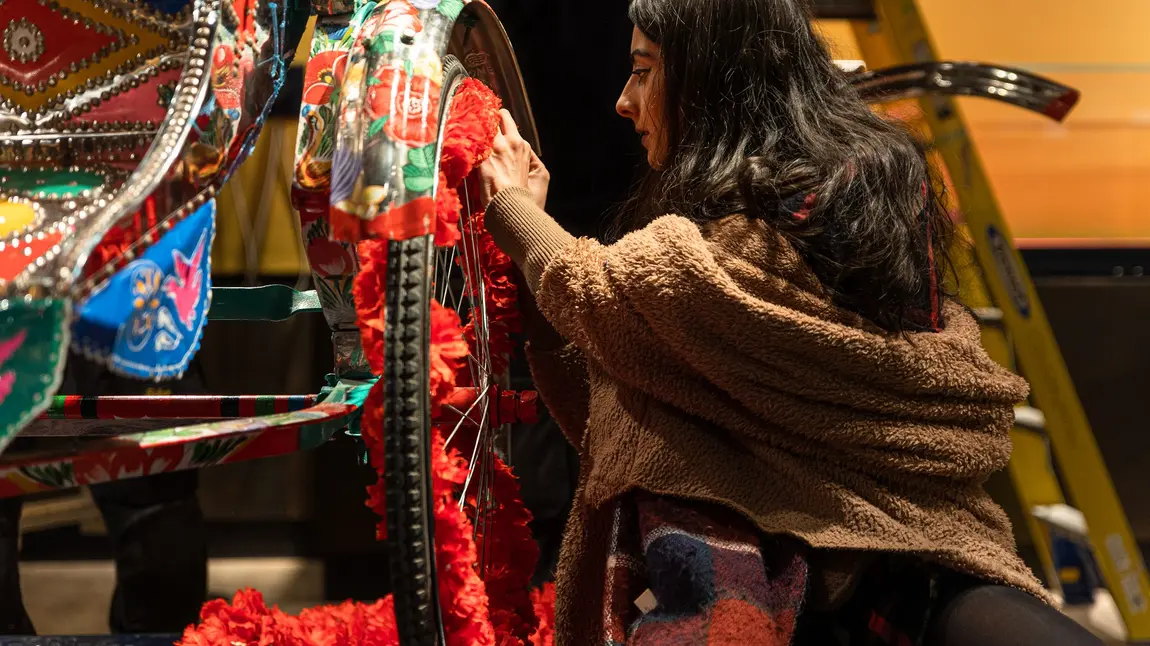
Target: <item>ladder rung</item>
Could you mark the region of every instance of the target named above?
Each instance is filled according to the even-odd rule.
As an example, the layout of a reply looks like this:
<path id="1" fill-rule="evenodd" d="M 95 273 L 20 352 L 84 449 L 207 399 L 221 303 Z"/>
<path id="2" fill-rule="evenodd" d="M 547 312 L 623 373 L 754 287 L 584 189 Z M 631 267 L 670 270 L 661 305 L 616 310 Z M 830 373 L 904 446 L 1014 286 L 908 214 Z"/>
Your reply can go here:
<path id="1" fill-rule="evenodd" d="M 1045 433 L 1045 417 L 1041 410 L 1028 406 L 1018 406 L 1014 408 L 1015 416 L 1015 424 L 1020 427 L 1033 431 L 1041 433 Z"/>
<path id="2" fill-rule="evenodd" d="M 980 308 L 973 308 L 972 310 L 979 323 L 985 325 L 1001 325 L 1004 319 L 1004 315 L 1001 309 L 993 307 L 984 307 Z"/>
<path id="3" fill-rule="evenodd" d="M 877 16 L 871 0 L 812 0 L 811 7 L 814 17 L 818 19 L 863 20 L 874 20 Z"/>

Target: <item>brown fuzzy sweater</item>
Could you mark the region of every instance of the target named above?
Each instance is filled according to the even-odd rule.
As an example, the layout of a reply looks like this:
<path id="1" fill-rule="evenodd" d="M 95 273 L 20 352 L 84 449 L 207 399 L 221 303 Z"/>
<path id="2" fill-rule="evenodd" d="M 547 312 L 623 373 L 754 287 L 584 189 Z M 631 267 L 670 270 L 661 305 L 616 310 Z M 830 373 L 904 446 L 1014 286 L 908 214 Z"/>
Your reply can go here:
<path id="1" fill-rule="evenodd" d="M 1014 405 L 1028 395 L 1025 381 L 994 363 L 983 350 L 976 321 L 958 303 L 945 303 L 942 331 L 893 335 L 836 306 L 791 246 L 763 222 L 735 215 L 701 227 L 679 216 L 666 216 L 608 246 L 570 236 L 539 208 L 525 189 L 506 189 L 489 204 L 486 223 L 495 240 L 522 268 L 542 313 L 561 337 L 536 334 L 528 351 L 538 390 L 582 458 L 581 483 L 564 540 L 557 579 L 556 644 L 584 645 L 602 642 L 602 598 L 611 500 L 632 489 L 726 505 L 746 516 L 766 534 L 790 534 L 812 545 L 812 605 L 834 603 L 873 553 L 912 553 L 954 569 L 1048 597 L 1038 581 L 1017 555 L 1008 518 L 982 488 L 989 475 L 1007 465 Z"/>

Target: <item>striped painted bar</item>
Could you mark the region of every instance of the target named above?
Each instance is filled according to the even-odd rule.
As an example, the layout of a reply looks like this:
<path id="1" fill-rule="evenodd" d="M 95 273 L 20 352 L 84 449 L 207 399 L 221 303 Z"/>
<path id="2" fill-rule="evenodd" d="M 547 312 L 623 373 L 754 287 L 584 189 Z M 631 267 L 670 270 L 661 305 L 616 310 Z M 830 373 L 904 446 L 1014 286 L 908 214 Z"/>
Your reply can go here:
<path id="1" fill-rule="evenodd" d="M 50 407 L 40 418 L 61 420 L 132 419 L 148 418 L 159 419 L 226 419 L 258 416 L 298 411 L 315 405 L 319 395 L 287 395 L 223 396 L 209 395 L 205 396 L 55 396 Z"/>
<path id="2" fill-rule="evenodd" d="M 40 416 L 41 420 L 188 419 L 203 420 L 245 418 L 298 411 L 316 404 L 320 395 L 207 396 L 56 396 L 48 410 Z M 539 420 L 539 403 L 535 392 L 494 389 L 491 399 L 490 418 L 492 424 L 535 423 Z M 444 402 L 456 411 L 469 410 L 476 397 L 475 388 L 459 387 Z M 440 421 L 458 419 L 450 412 L 445 412 Z"/>

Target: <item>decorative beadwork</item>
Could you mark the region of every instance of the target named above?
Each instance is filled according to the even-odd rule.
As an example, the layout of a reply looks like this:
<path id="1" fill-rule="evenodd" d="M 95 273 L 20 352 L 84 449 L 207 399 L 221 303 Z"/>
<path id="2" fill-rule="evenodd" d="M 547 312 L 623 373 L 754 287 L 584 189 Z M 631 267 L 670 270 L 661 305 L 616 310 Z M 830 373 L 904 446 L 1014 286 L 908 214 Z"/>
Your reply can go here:
<path id="1" fill-rule="evenodd" d="M 82 232 L 106 229 L 122 215 L 131 211 L 155 188 L 169 168 L 164 154 L 150 155 L 146 152 L 176 150 L 199 106 L 204 74 L 183 74 L 167 116 L 177 121 L 162 128 L 157 121 L 61 121 L 84 113 L 122 91 L 139 86 L 141 81 L 187 65 L 198 71 L 209 61 L 210 23 L 219 13 L 220 0 L 207 0 L 193 13 L 191 4 L 181 13 L 158 15 L 142 4 L 120 4 L 115 0 L 5 0 L 0 3 L 0 22 L 11 6 L 56 11 L 61 8 L 102 17 L 102 23 L 130 25 L 128 19 L 142 29 L 126 50 L 156 41 L 161 47 L 154 57 L 143 50 L 110 70 L 91 70 L 92 66 L 77 65 L 78 75 L 89 74 L 77 91 L 62 93 L 38 112 L 22 110 L 13 100 L 10 87 L 0 82 L 0 95 L 6 99 L 0 109 L 0 175 L 4 166 L 25 167 L 35 159 L 52 166 L 100 167 L 109 162 L 135 167 L 131 182 L 123 183 L 118 176 L 114 185 L 59 200 L 35 196 L 50 213 L 29 240 L 25 235 L 0 236 L 0 299 L 13 294 L 36 297 L 69 292 L 81 299 L 92 284 L 75 285 L 73 256 L 82 257 L 84 247 L 99 240 Z M 54 56 L 52 33 L 47 31 L 47 59 Z M 182 204 L 181 188 L 170 196 Z M 1 186 L 0 194 L 12 194 Z M 142 247 L 154 240 L 140 241 Z"/>
<path id="2" fill-rule="evenodd" d="M 3 44 L 5 52 L 14 61 L 25 64 L 36 62 L 45 52 L 45 44 L 43 34 L 37 26 L 23 18 L 9 22 L 3 33 Z"/>
<path id="3" fill-rule="evenodd" d="M 47 202 L 78 198 L 82 200 L 89 200 L 102 193 L 120 185 L 128 173 L 124 169 L 102 164 L 96 164 L 84 167 L 55 165 L 9 168 L 0 166 L 0 201 L 13 197 L 29 198 L 41 202 Z"/>
<path id="4" fill-rule="evenodd" d="M 157 105 L 165 109 L 166 110 L 169 106 L 174 95 L 177 83 L 176 80 L 168 83 L 157 86 Z"/>
<path id="5" fill-rule="evenodd" d="M 82 115 L 102 102 L 140 85 L 164 70 L 180 66 L 187 50 L 187 28 L 191 15 L 161 16 L 144 4 L 123 4 L 114 0 L 5 0 L 0 6 L 0 25 L 8 24 L 2 39 L 6 55 L 0 55 L 0 131 L 42 131 L 72 117 Z"/>

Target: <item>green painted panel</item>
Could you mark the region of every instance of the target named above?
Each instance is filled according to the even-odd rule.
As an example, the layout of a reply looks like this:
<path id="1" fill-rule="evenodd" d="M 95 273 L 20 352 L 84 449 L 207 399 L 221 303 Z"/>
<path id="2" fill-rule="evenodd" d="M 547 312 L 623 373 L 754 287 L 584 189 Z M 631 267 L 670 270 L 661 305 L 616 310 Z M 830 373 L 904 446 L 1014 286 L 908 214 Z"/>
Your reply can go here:
<path id="1" fill-rule="evenodd" d="M 59 387 L 69 337 L 70 305 L 65 301 L 48 299 L 38 300 L 8 300 L 9 307 L 0 313 L 0 453 L 21 428 L 50 406 L 52 393 Z"/>

